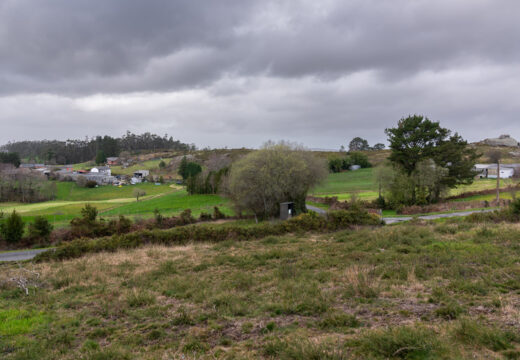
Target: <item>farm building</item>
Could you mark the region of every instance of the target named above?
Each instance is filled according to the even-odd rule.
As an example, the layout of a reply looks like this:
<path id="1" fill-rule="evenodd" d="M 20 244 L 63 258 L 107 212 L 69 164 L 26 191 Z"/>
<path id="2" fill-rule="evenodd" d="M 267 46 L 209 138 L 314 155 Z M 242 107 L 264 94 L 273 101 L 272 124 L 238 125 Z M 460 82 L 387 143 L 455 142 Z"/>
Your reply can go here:
<path id="1" fill-rule="evenodd" d="M 476 164 L 474 168 L 478 175 L 477 176 L 481 178 L 486 178 L 497 179 L 497 164 Z M 520 164 L 501 164 L 500 169 L 500 178 L 506 179 L 508 178 L 512 178 L 516 176 L 520 176 Z"/>
<path id="2" fill-rule="evenodd" d="M 135 172 L 134 172 L 133 176 L 131 179 L 131 183 L 134 184 L 140 183 L 143 182 L 144 179 L 149 176 L 150 173 L 149 170 L 139 170 Z"/>
<path id="3" fill-rule="evenodd" d="M 116 178 L 112 176 L 105 174 L 101 173 L 93 173 L 91 172 L 83 176 L 89 181 L 94 181 L 99 185 L 104 185 L 113 184 L 116 180 Z"/>
<path id="4" fill-rule="evenodd" d="M 500 178 L 505 179 L 514 177 L 516 171 L 512 168 L 501 167 L 500 170 Z M 496 179 L 497 177 L 497 168 L 495 167 L 496 168 L 488 169 L 488 178 Z"/>
<path id="5" fill-rule="evenodd" d="M 118 165 L 119 163 L 119 158 L 117 157 L 107 157 L 107 165 Z"/>
<path id="6" fill-rule="evenodd" d="M 106 166 L 102 166 L 98 167 L 95 167 L 90 170 L 91 173 L 102 174 L 106 176 L 111 176 L 111 171 L 110 167 Z"/>
<path id="7" fill-rule="evenodd" d="M 139 170 L 135 172 L 134 172 L 133 176 L 136 178 L 142 178 L 140 179 L 146 178 L 150 174 L 149 170 Z"/>

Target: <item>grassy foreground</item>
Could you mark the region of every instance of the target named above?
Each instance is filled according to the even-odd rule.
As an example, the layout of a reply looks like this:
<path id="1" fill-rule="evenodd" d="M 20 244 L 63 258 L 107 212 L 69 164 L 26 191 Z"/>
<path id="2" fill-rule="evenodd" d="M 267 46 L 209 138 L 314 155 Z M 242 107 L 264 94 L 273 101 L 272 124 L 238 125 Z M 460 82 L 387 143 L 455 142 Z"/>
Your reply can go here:
<path id="1" fill-rule="evenodd" d="M 25 265 L 24 270 L 13 264 L 0 265 L 0 355 L 4 359 L 215 359 L 256 359 L 261 358 L 284 359 L 482 359 L 519 358 L 520 324 L 520 227 L 516 225 L 472 225 L 463 223 L 432 225 L 403 225 L 372 229 L 353 230 L 321 235 L 293 235 L 250 241 L 228 241 L 220 243 L 199 243 L 173 247 L 153 246 L 112 253 L 91 254 L 76 260 Z M 32 285 L 28 296 L 6 279 L 24 276 Z"/>

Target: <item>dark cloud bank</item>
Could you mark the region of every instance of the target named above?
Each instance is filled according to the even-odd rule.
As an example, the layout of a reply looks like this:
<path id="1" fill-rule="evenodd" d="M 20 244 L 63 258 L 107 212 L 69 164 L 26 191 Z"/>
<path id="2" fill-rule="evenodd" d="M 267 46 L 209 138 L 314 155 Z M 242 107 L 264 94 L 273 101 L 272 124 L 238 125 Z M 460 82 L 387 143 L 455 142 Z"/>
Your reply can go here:
<path id="1" fill-rule="evenodd" d="M 473 140 L 505 133 L 520 137 L 518 122 L 520 90 L 519 2 L 515 0 L 453 0 L 266 1 L 224 0 L 220 1 L 128 0 L 0 0 L 0 143 L 27 138 L 68 138 L 107 133 L 118 136 L 125 130 L 165 133 L 202 146 L 257 146 L 267 139 L 289 139 L 302 142 L 311 147 L 336 148 L 354 136 L 363 136 L 373 142 L 385 140 L 383 130 L 407 114 L 422 113 Z"/>

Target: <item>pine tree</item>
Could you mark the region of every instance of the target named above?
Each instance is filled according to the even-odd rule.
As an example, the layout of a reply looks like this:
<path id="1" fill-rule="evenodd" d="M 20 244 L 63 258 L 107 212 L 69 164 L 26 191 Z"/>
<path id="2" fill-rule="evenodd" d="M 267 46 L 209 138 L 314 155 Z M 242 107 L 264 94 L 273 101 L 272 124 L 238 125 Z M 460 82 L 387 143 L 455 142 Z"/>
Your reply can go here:
<path id="1" fill-rule="evenodd" d="M 188 177 L 187 171 L 188 169 L 188 162 L 186 156 L 184 156 L 179 166 L 178 173 L 182 178 L 184 180 L 186 180 Z"/>

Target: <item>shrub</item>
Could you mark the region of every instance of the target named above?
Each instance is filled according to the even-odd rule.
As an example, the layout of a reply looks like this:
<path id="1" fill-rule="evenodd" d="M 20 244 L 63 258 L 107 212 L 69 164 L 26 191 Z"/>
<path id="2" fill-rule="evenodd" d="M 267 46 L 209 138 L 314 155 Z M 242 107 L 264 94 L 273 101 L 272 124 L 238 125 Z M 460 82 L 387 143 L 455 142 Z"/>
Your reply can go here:
<path id="1" fill-rule="evenodd" d="M 28 231 L 29 229 L 29 236 L 34 239 L 38 239 L 41 241 L 48 242 L 50 235 L 52 231 L 53 227 L 47 219 L 41 216 L 36 216 L 33 223 L 29 224 Z"/>
<path id="2" fill-rule="evenodd" d="M 329 159 L 328 164 L 329 171 L 333 173 L 337 173 L 341 172 L 343 166 L 343 160 L 340 158 L 334 157 L 336 158 L 333 158 Z"/>
<path id="3" fill-rule="evenodd" d="M 97 186 L 97 182 L 92 180 L 88 180 L 85 184 L 85 187 L 88 188 L 95 188 Z"/>
<path id="4" fill-rule="evenodd" d="M 379 196 L 375 201 L 374 199 L 374 203 L 378 208 L 383 209 L 387 209 L 388 204 L 383 196 Z"/>
<path id="5" fill-rule="evenodd" d="M 5 241 L 11 243 L 15 243 L 19 242 L 22 238 L 24 232 L 25 224 L 23 221 L 21 216 L 14 210 L 11 214 L 4 219 L 0 219 L 0 233 Z"/>
<path id="6" fill-rule="evenodd" d="M 378 225 L 382 223 L 379 217 L 360 210 L 354 211 L 337 210 L 329 213 L 327 218 L 312 213 L 302 214 L 284 222 L 268 223 L 267 222 L 246 226 L 235 224 L 211 225 L 212 224 L 181 226 L 166 230 L 145 230 L 122 235 L 117 235 L 90 240 L 80 239 L 62 245 L 52 250 L 37 255 L 36 261 L 51 259 L 60 260 L 78 257 L 86 253 L 106 251 L 114 251 L 121 248 L 134 248 L 146 244 L 182 244 L 192 241 L 207 241 L 218 242 L 235 239 L 246 240 L 261 238 L 271 235 L 275 236 L 300 231 L 324 231 L 345 229 L 355 225 Z M 181 224 L 188 224 L 196 220 L 191 216 L 191 211 L 187 210 L 179 217 Z"/>
<path id="7" fill-rule="evenodd" d="M 131 230 L 132 222 L 131 220 L 122 215 L 119 215 L 119 220 L 117 221 L 116 230 L 118 234 L 122 234 L 127 233 Z"/>
<path id="8" fill-rule="evenodd" d="M 200 213 L 199 220 L 202 221 L 211 221 L 212 219 L 212 218 L 211 214 L 207 213 L 203 211 Z"/>
<path id="9" fill-rule="evenodd" d="M 511 202 L 510 206 L 510 210 L 512 213 L 513 214 L 517 216 L 520 216 L 520 197 L 519 199 L 515 199 L 515 200 Z"/>
<path id="10" fill-rule="evenodd" d="M 368 157 L 364 154 L 360 152 L 350 152 L 348 156 L 352 165 L 358 165 L 362 168 L 369 168 L 372 166 L 368 159 Z"/>
<path id="11" fill-rule="evenodd" d="M 358 224 L 369 225 L 381 225 L 382 221 L 380 217 L 375 214 L 371 214 L 364 210 L 360 209 L 354 209 L 349 211 L 332 211 L 327 213 L 327 217 L 329 222 L 329 227 L 338 229 L 342 228 L 346 228 L 349 226 Z"/>
<path id="12" fill-rule="evenodd" d="M 185 209 L 184 212 L 183 210 L 179 216 L 180 219 L 182 224 L 191 224 L 196 222 L 196 219 L 192 216 L 191 209 Z"/>
<path id="13" fill-rule="evenodd" d="M 154 214 L 155 222 L 157 225 L 161 225 L 163 222 L 164 218 L 163 216 L 157 208 L 155 209 L 154 210 Z"/>
<path id="14" fill-rule="evenodd" d="M 496 223 L 503 222 L 516 222 L 520 220 L 520 215 L 515 214 L 513 208 L 507 208 L 505 209 L 498 210 L 491 212 L 482 212 L 474 213 L 466 217 L 465 221 L 472 223 L 479 223 L 492 222 Z"/>
<path id="15" fill-rule="evenodd" d="M 87 203 L 81 211 L 82 216 L 85 221 L 88 222 L 92 222 L 96 220 L 98 213 L 97 208 Z"/>
<path id="16" fill-rule="evenodd" d="M 213 213 L 213 217 L 215 220 L 224 219 L 226 218 L 226 215 L 216 206 L 215 205 Z"/>

